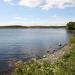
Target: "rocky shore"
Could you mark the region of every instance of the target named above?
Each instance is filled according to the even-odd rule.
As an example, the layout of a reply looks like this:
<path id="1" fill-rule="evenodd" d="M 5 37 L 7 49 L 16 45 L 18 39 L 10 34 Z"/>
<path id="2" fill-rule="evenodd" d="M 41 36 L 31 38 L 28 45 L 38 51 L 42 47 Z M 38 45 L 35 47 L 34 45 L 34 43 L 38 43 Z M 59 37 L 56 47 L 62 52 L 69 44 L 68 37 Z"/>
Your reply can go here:
<path id="1" fill-rule="evenodd" d="M 70 48 L 72 47 L 68 44 L 63 47 L 57 50 L 52 53 L 48 53 L 48 54 L 43 56 L 43 58 L 38 60 L 39 61 L 44 62 L 42 61 L 47 61 L 51 63 L 52 65 L 55 61 L 56 62 L 60 59 L 66 54 L 69 54 L 70 52 Z"/>

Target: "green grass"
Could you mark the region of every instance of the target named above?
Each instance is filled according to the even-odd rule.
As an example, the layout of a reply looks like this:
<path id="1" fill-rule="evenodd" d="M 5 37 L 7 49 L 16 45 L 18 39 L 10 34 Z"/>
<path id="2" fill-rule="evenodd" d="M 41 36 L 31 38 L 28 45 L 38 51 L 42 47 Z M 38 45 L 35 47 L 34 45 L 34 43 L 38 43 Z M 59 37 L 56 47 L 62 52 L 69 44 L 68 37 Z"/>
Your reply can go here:
<path id="1" fill-rule="evenodd" d="M 53 65 L 48 62 L 49 61 L 44 61 L 40 63 L 41 62 L 37 62 L 37 60 L 33 60 L 29 62 L 25 63 L 26 62 L 22 62 L 20 61 L 15 64 L 15 69 L 14 67 L 13 75 L 75 75 L 75 37 L 72 37 L 70 40 L 70 46 L 72 46 L 70 50 L 70 53 L 64 55 L 62 59 L 58 60 L 59 61 L 53 64 Z"/>
<path id="2" fill-rule="evenodd" d="M 71 36 L 70 42 L 71 44 L 75 44 L 75 34 L 72 38 Z"/>
<path id="3" fill-rule="evenodd" d="M 32 60 L 31 62 L 27 63 L 23 63 L 21 62 L 16 64 L 16 67 L 14 71 L 13 75 L 53 75 L 53 67 L 47 62 L 40 63 L 36 61 Z"/>
<path id="4" fill-rule="evenodd" d="M 70 39 L 70 43 L 72 47 L 71 46 L 70 53 L 63 56 L 63 60 L 62 58 L 61 61 L 60 61 L 56 64 L 55 68 L 57 68 L 57 70 L 56 75 L 75 75 L 75 37 L 73 37 Z"/>

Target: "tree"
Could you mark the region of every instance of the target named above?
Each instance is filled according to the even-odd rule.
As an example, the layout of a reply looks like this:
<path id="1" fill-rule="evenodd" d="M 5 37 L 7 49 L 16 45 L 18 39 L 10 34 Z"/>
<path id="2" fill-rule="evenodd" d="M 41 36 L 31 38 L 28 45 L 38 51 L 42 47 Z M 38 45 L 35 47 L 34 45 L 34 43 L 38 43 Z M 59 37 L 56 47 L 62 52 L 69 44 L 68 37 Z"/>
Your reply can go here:
<path id="1" fill-rule="evenodd" d="M 70 30 L 75 30 L 75 22 L 71 22 L 67 23 L 67 29 Z"/>

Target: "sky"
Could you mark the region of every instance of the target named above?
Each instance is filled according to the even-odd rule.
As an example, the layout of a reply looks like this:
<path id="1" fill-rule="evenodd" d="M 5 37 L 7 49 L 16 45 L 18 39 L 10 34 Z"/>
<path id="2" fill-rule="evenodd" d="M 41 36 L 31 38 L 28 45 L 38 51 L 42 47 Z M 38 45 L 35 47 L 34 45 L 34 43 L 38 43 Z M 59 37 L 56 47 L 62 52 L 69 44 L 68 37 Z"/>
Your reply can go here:
<path id="1" fill-rule="evenodd" d="M 71 21 L 75 21 L 75 0 L 0 0 L 0 26 L 5 25 L 16 25 L 14 24 L 19 25 L 24 25 L 28 26 L 33 25 L 50 25 L 48 26 L 53 25 L 66 25 L 67 22 Z"/>

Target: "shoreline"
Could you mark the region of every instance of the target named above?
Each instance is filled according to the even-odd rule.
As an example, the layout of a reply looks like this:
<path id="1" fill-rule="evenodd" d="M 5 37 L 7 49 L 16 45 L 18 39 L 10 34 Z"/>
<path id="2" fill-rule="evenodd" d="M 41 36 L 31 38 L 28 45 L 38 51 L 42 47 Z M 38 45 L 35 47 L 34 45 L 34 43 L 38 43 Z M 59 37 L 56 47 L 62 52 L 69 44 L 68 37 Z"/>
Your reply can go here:
<path id="1" fill-rule="evenodd" d="M 70 53 L 70 50 L 68 50 L 72 47 L 68 44 L 66 44 L 66 45 L 58 49 L 51 53 L 49 53 L 40 59 L 37 59 L 38 62 L 48 61 L 50 64 L 54 64 L 56 62 L 60 59 L 63 58 L 64 55 Z M 35 59 L 35 58 L 34 57 L 34 59 Z"/>
<path id="2" fill-rule="evenodd" d="M 63 57 L 64 55 L 65 54 L 70 52 L 69 49 L 70 48 L 69 44 L 67 44 L 61 47 L 62 48 L 57 48 L 59 49 L 52 51 L 54 52 L 48 53 L 45 55 L 43 55 L 43 57 L 37 59 L 36 57 L 34 58 L 29 59 L 31 60 L 25 61 L 20 60 L 15 62 L 9 63 L 12 65 L 11 68 L 10 69 L 11 73 L 12 73 L 14 66 L 16 63 L 24 63 L 24 62 L 28 63 L 32 61 L 32 60 L 36 62 L 41 63 L 45 61 L 47 61 L 51 64 L 53 64 Z M 0 72 L 0 74 L 3 73 L 3 74 L 7 73 L 10 73 L 9 70 L 8 71 L 4 71 Z M 9 75 L 11 74 L 7 74 Z M 13 63 L 14 64 L 12 64 L 12 63 Z"/>
<path id="3" fill-rule="evenodd" d="M 17 75 L 15 74 L 19 75 L 17 74 L 24 75 L 26 72 L 26 75 L 28 75 L 29 72 L 31 75 L 33 75 L 35 72 L 35 75 L 47 75 L 51 73 L 53 74 L 51 75 L 55 74 L 53 75 L 62 75 L 58 72 L 61 70 L 63 70 L 62 67 L 63 64 L 65 70 L 65 66 L 64 63 L 65 65 L 64 59 L 65 55 L 71 54 L 69 53 L 72 51 L 70 51 L 72 47 L 70 43 L 69 43 L 62 48 L 55 52 L 51 54 L 48 54 L 44 57 L 40 59 L 32 58 L 33 59 L 28 62 L 19 61 L 15 63 L 14 67 L 15 67 L 13 70 L 12 74 Z M 41 74 L 38 74 L 40 70 Z M 45 71 L 46 74 L 44 74 Z M 62 71 L 61 73 L 63 74 Z"/>

